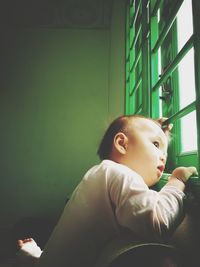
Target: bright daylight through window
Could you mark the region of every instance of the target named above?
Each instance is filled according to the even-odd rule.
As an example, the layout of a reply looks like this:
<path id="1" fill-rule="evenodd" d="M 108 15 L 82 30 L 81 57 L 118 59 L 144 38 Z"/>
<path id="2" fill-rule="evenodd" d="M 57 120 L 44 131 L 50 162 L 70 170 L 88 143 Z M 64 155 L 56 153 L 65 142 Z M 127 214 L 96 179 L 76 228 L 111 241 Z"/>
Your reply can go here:
<path id="1" fill-rule="evenodd" d="M 179 84 L 180 92 L 179 90 L 180 104 L 180 109 L 181 109 L 193 102 L 196 98 L 195 89 L 194 66 L 194 49 L 192 48 L 183 59 L 180 63 L 178 68 L 179 72 Z M 178 35 L 178 51 L 180 51 L 184 45 L 186 43 L 193 33 L 192 10 L 192 5 L 191 0 L 185 0 L 182 5 L 178 13 L 177 19 Z M 193 151 L 197 150 L 197 134 L 196 115 L 196 111 L 193 111 L 186 116 L 181 119 L 181 152 L 186 152 Z"/>

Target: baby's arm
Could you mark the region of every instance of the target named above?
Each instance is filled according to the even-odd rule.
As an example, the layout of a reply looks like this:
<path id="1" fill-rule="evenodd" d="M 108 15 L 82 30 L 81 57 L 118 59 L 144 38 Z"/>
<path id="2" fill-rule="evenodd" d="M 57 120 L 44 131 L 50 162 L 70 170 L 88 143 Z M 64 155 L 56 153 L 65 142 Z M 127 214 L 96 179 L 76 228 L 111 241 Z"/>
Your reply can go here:
<path id="1" fill-rule="evenodd" d="M 157 192 L 148 188 L 143 181 L 141 177 L 137 174 L 125 177 L 121 176 L 115 178 L 113 181 L 110 194 L 115 207 L 116 207 L 115 212 L 116 217 L 119 224 L 132 230 L 135 234 L 148 240 L 159 240 L 168 239 L 182 219 L 184 213 L 183 204 L 185 183 L 178 179 L 183 179 L 187 180 L 191 175 L 195 169 L 187 168 L 177 168 L 173 173 L 168 183 L 164 186 L 160 192 Z"/>

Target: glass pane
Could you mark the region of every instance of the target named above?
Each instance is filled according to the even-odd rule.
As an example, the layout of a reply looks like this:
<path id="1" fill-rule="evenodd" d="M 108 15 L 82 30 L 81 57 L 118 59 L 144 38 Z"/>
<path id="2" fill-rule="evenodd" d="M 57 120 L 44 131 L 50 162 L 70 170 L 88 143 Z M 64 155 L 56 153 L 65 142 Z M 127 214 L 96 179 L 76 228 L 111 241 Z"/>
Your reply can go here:
<path id="1" fill-rule="evenodd" d="M 179 76 L 180 98 L 180 108 L 182 108 L 186 106 L 195 100 L 196 96 L 195 94 L 194 61 L 194 49 L 192 48 L 186 55 L 180 63 L 178 67 L 179 72 Z M 181 49 L 185 44 L 191 36 L 193 33 L 192 9 L 192 0 L 184 0 L 178 13 L 177 17 L 178 51 L 182 50 Z"/>
<path id="2" fill-rule="evenodd" d="M 191 36 L 193 34 L 193 30 L 192 11 L 192 0 L 184 0 L 182 5 L 181 6 L 177 15 L 177 19 L 178 35 L 178 51 L 182 50 L 181 49 Z"/>
<path id="3" fill-rule="evenodd" d="M 187 152 L 197 150 L 197 135 L 196 116 L 196 111 L 194 111 L 189 114 L 185 116 L 181 119 L 181 148 L 182 146 L 181 152 Z"/>
<path id="4" fill-rule="evenodd" d="M 158 51 L 158 72 L 160 76 L 162 71 L 161 68 L 162 70 L 161 65 L 161 48 L 159 48 Z M 162 107 L 162 100 L 163 99 L 159 98 L 159 116 L 161 117 L 163 116 Z M 159 90 L 159 97 L 163 96 L 162 95 L 162 88 L 160 85 Z M 161 13 L 159 12 L 158 12 L 159 14 Z"/>
<path id="5" fill-rule="evenodd" d="M 180 109 L 184 108 L 191 103 L 196 99 L 195 87 L 194 64 L 194 49 L 192 48 L 185 56 L 179 64 L 178 68 L 179 74 L 179 99 Z M 178 13 L 177 18 L 177 25 L 178 47 L 178 53 L 182 49 L 185 44 L 193 34 L 192 6 L 192 0 L 184 0 L 182 5 Z M 197 150 L 197 134 L 196 115 L 196 111 L 194 111 L 189 114 L 185 116 L 181 119 L 181 152 L 187 152 Z"/>
<path id="6" fill-rule="evenodd" d="M 178 67 L 179 73 L 179 83 L 180 93 L 179 91 L 180 97 L 180 107 L 181 109 L 189 104 L 194 101 L 195 101 L 196 97 L 195 86 L 194 67 L 194 49 L 192 48 L 181 61 Z"/>
<path id="7" fill-rule="evenodd" d="M 160 8 L 159 8 L 157 13 L 158 19 L 158 24 L 160 21 Z"/>

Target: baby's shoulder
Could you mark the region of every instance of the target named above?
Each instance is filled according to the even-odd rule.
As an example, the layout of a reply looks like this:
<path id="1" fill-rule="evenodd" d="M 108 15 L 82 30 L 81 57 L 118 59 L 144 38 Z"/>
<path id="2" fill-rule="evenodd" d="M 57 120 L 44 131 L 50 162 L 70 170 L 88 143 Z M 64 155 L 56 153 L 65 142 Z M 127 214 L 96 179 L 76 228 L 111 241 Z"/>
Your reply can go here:
<path id="1" fill-rule="evenodd" d="M 126 166 L 122 164 L 120 164 L 110 160 L 104 160 L 102 163 L 103 170 L 108 174 L 106 175 L 112 179 L 120 181 L 129 180 L 130 182 L 134 181 L 138 181 L 137 180 L 143 183 L 143 179 L 142 178 L 138 173 Z"/>
<path id="2" fill-rule="evenodd" d="M 122 164 L 120 164 L 111 160 L 104 160 L 99 164 L 94 166 L 90 169 L 88 171 L 85 175 L 83 180 L 86 181 L 95 181 L 97 182 L 98 180 L 102 182 L 103 179 L 107 184 L 117 183 L 126 183 L 130 184 L 133 183 L 140 184 L 144 184 L 144 182 L 142 178 L 138 173 L 126 166 Z"/>

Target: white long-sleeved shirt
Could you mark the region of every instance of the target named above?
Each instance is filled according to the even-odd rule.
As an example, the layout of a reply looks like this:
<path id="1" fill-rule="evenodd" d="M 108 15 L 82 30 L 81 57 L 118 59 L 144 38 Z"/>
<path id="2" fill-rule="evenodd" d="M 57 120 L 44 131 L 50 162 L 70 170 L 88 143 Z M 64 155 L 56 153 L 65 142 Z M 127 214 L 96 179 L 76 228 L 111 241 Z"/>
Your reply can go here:
<path id="1" fill-rule="evenodd" d="M 80 267 L 84 266 L 91 267 L 97 259 L 98 255 L 109 240 L 116 237 L 125 228 L 138 237 L 144 238 L 148 240 L 155 240 L 160 239 L 167 234 L 178 224 L 183 213 L 183 203 L 184 193 L 177 188 L 169 185 L 164 186 L 160 192 L 153 191 L 145 184 L 141 176 L 127 167 L 109 160 L 103 160 L 100 164 L 95 166 L 89 170 L 75 190 L 67 204 L 59 221 L 43 252 L 36 267 L 53 267 L 57 266 L 62 267 Z"/>

